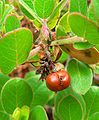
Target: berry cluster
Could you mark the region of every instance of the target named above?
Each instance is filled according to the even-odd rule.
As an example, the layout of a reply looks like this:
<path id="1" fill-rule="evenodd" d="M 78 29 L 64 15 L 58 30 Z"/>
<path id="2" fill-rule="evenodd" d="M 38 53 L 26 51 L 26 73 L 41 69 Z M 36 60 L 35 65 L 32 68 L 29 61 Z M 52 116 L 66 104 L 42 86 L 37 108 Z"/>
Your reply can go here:
<path id="1" fill-rule="evenodd" d="M 47 51 L 44 56 L 40 61 L 41 66 L 40 67 L 36 72 L 37 74 L 41 74 L 40 80 L 41 79 L 43 80 L 46 79 L 47 75 L 51 73 L 51 71 L 52 73 L 54 69 L 55 71 L 55 66 L 52 60 L 51 61 L 50 53 Z"/>

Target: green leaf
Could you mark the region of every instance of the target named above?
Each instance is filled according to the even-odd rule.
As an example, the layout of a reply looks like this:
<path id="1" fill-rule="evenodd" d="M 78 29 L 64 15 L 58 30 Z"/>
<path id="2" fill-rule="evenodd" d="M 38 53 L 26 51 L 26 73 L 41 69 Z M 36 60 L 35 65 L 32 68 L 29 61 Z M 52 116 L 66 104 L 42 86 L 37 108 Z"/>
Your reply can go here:
<path id="1" fill-rule="evenodd" d="M 92 86 L 88 92 L 84 95 L 84 97 L 86 104 L 86 111 L 87 109 L 86 118 L 88 120 L 98 120 L 99 118 L 99 87 L 93 86 Z"/>
<path id="2" fill-rule="evenodd" d="M 99 51 L 99 44 L 98 44 L 95 46 L 98 51 Z"/>
<path id="3" fill-rule="evenodd" d="M 56 120 L 60 120 L 58 115 L 56 113 L 54 109 L 53 115 L 53 119 Z"/>
<path id="4" fill-rule="evenodd" d="M 0 20 L 1 20 L 4 10 L 4 5 L 2 1 L 0 1 Z"/>
<path id="5" fill-rule="evenodd" d="M 89 19 L 94 20 L 92 21 L 96 22 L 97 25 L 99 25 L 99 0 L 92 0 L 91 4 L 89 8 L 88 15 Z"/>
<path id="6" fill-rule="evenodd" d="M 71 31 L 70 28 L 68 21 L 68 15 L 69 13 L 68 12 L 64 14 L 59 21 L 59 22 L 56 28 L 56 36 L 57 38 L 62 36 L 66 36 L 67 32 L 70 32 Z"/>
<path id="7" fill-rule="evenodd" d="M 1 73 L 0 74 L 0 92 L 1 94 L 1 90 L 4 85 L 10 78 L 7 76 Z"/>
<path id="8" fill-rule="evenodd" d="M 21 109 L 21 120 L 28 120 L 29 118 L 29 116 L 30 110 L 28 106 L 23 106 Z"/>
<path id="9" fill-rule="evenodd" d="M 95 74 L 99 74 L 99 65 L 97 64 L 94 69 L 93 69 Z"/>
<path id="10" fill-rule="evenodd" d="M 0 112 L 0 120 L 11 120 L 10 114 L 9 116 L 8 114 L 4 112 Z"/>
<path id="11" fill-rule="evenodd" d="M 80 41 L 84 42 L 83 41 L 81 37 L 74 36 L 76 37 L 65 38 L 61 39 L 61 38 L 57 40 L 52 41 L 51 45 L 53 46 L 54 45 L 61 45 L 74 44 L 76 42 L 82 42 Z"/>
<path id="12" fill-rule="evenodd" d="M 66 34 L 66 33 L 62 26 L 58 26 L 57 24 L 56 29 L 56 35 L 57 39 L 60 37 L 64 36 L 65 38 Z"/>
<path id="13" fill-rule="evenodd" d="M 2 24 L 3 24 L 5 20 L 7 15 L 14 10 L 14 7 L 11 5 L 7 5 L 4 12 L 2 17 L 0 21 L 0 30 L 2 26 Z"/>
<path id="14" fill-rule="evenodd" d="M 7 34 L 1 39 L 0 40 L 0 68 L 3 73 L 7 74 L 11 72 L 12 70 L 20 64 L 22 64 L 26 59 L 27 58 L 30 51 L 32 47 L 32 34 L 28 29 L 22 28 L 21 29 L 15 30 L 11 32 L 10 32 Z"/>
<path id="15" fill-rule="evenodd" d="M 9 77 L 1 73 L 0 74 L 0 94 L 1 94 L 1 90 L 4 85 L 9 79 Z M 1 101 L 1 95 L 0 97 L 0 111 L 4 111 Z"/>
<path id="16" fill-rule="evenodd" d="M 99 112 L 92 114 L 89 118 L 89 120 L 98 120 L 99 118 Z"/>
<path id="17" fill-rule="evenodd" d="M 88 49 L 94 47 L 94 45 L 89 43 L 90 42 L 76 42 L 76 44 L 75 42 L 73 46 L 75 46 L 73 47 L 79 50 L 83 50 Z"/>
<path id="18" fill-rule="evenodd" d="M 48 27 L 51 29 L 53 29 L 56 25 L 58 21 L 59 15 L 60 17 L 60 12 L 58 11 L 55 17 L 48 22 Z"/>
<path id="19" fill-rule="evenodd" d="M 46 112 L 42 106 L 38 106 L 34 107 L 31 111 L 30 115 L 30 119 L 28 120 L 48 120 L 48 118 Z"/>
<path id="20" fill-rule="evenodd" d="M 34 5 L 36 12 L 39 17 L 44 19 L 49 17 L 51 14 L 54 8 L 54 0 L 34 0 Z"/>
<path id="21" fill-rule="evenodd" d="M 63 0 L 57 4 L 53 12 L 49 18 L 48 21 L 48 26 L 51 30 L 52 29 L 56 26 L 58 19 L 60 15 L 60 11 L 62 11 L 60 9 L 65 2 L 66 4 L 66 0 Z"/>
<path id="22" fill-rule="evenodd" d="M 66 61 L 68 57 L 68 54 L 66 52 L 62 51 L 62 54 L 59 59 L 59 60 L 57 61 L 62 63 Z"/>
<path id="23" fill-rule="evenodd" d="M 75 0 L 70 0 L 70 12 L 78 12 L 84 15 L 86 15 L 87 11 L 87 0 L 77 0 L 73 1 Z"/>
<path id="24" fill-rule="evenodd" d="M 58 92 L 57 96 L 56 94 L 55 105 L 55 116 L 56 116 L 61 119 L 58 120 L 69 120 L 69 119 L 73 120 L 75 119 L 80 120 L 84 118 L 86 113 L 86 107 L 83 97 L 75 92 L 70 88 L 70 87 L 62 91 Z M 78 107 L 75 107 L 76 106 Z"/>
<path id="25" fill-rule="evenodd" d="M 20 108 L 16 108 L 13 113 L 12 116 L 13 119 L 17 120 L 21 120 L 21 112 Z"/>
<path id="26" fill-rule="evenodd" d="M 72 13 L 69 17 L 69 22 L 72 32 L 73 32 L 78 36 L 82 37 L 86 40 L 88 40 L 88 42 L 96 45 L 99 44 L 99 29 L 94 23 L 84 16 L 80 14 L 76 13 Z M 80 22 L 77 22 L 78 21 Z"/>
<path id="27" fill-rule="evenodd" d="M 66 96 L 68 97 L 63 97 L 65 98 L 61 100 L 59 105 L 58 106 L 58 110 L 59 108 L 58 113 L 60 113 L 60 116 L 61 120 L 67 120 L 71 119 L 72 120 L 76 119 L 77 120 L 81 120 L 82 118 L 82 110 L 80 105 L 78 101 L 72 96 Z M 66 110 L 64 109 L 67 108 Z"/>
<path id="28" fill-rule="evenodd" d="M 23 6 L 20 4 L 20 7 L 22 11 L 28 18 L 33 20 L 34 18 L 31 14 L 28 8 L 29 7 L 32 11 L 34 11 L 33 0 L 23 0 L 19 0 L 19 3 L 21 2 L 20 1 L 23 1 L 22 5 L 23 4 L 25 3 L 28 7 L 27 7 L 23 5 Z M 25 7 L 26 7 L 26 8 L 25 9 Z"/>
<path id="29" fill-rule="evenodd" d="M 56 5 L 56 7 L 55 7 L 53 12 L 49 18 L 48 17 L 48 21 L 52 20 L 57 14 L 60 10 L 62 6 L 66 3 L 66 0 L 62 0 L 62 1 L 57 4 L 58 3 L 55 3 Z M 57 1 L 55 0 L 55 2 Z"/>
<path id="30" fill-rule="evenodd" d="M 6 112 L 12 114 L 14 110 L 18 107 L 20 108 L 21 107 L 25 105 L 30 106 L 32 101 L 33 95 L 31 87 L 24 81 L 23 80 L 19 78 L 14 78 L 16 79 L 12 79 L 6 83 L 2 89 L 1 94 L 2 103 L 4 108 Z"/>
<path id="31" fill-rule="evenodd" d="M 34 98 L 32 102 L 32 106 L 41 105 L 43 106 L 44 105 L 48 102 L 49 98 L 50 100 L 51 98 L 52 97 L 54 93 L 51 91 L 46 87 L 46 83 L 41 81 L 42 80 L 38 80 L 40 79 L 40 75 L 36 75 L 35 72 L 31 72 L 27 74 L 25 78 L 25 80 L 31 87 L 34 93 L 34 97 L 32 98 Z"/>
<path id="32" fill-rule="evenodd" d="M 38 29 L 39 30 L 42 26 L 42 25 L 38 20 L 34 19 L 33 22 L 33 23 L 37 30 Z"/>
<path id="33" fill-rule="evenodd" d="M 37 16 L 37 14 L 35 13 L 35 10 L 34 10 L 34 4 L 33 1 L 30 2 L 30 0 L 28 1 L 27 0 L 19 0 L 19 3 L 24 9 L 25 10 L 24 12 L 25 12 L 26 16 L 28 14 L 29 16 L 28 17 L 30 16 L 31 17 L 35 18 L 37 20 L 42 24 L 42 22 L 41 19 Z M 30 3 L 29 3 L 30 2 Z M 29 13 L 29 14 L 28 13 Z M 31 15 L 31 16 L 30 15 Z"/>
<path id="34" fill-rule="evenodd" d="M 6 18 L 5 25 L 6 32 L 12 31 L 16 29 L 21 27 L 20 24 L 20 22 L 18 18 L 14 15 L 10 15 Z"/>
<path id="35" fill-rule="evenodd" d="M 1 98 L 0 96 L 0 111 L 4 111 L 4 109 L 2 105 Z"/>
<path id="36" fill-rule="evenodd" d="M 73 59 L 69 62 L 68 67 L 67 69 L 70 75 L 71 79 L 71 85 L 72 87 L 77 93 L 84 94 L 90 89 L 92 83 L 93 77 L 92 71 L 91 68 L 90 68 L 85 64 L 81 62 L 76 60 L 77 59 Z"/>
<path id="37" fill-rule="evenodd" d="M 13 120 L 28 120 L 29 119 L 29 115 L 30 111 L 28 106 L 24 106 L 21 108 L 17 107 L 14 111 L 12 115 Z"/>

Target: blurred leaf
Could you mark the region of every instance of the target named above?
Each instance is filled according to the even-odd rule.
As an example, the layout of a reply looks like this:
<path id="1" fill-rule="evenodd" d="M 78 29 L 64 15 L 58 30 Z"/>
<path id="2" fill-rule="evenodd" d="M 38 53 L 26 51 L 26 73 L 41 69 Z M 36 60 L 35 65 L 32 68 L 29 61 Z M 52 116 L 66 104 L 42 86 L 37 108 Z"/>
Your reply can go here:
<path id="1" fill-rule="evenodd" d="M 29 118 L 30 110 L 28 106 L 23 106 L 21 109 L 21 120 L 28 120 Z"/>
<path id="2" fill-rule="evenodd" d="M 31 72 L 27 74 L 25 78 L 25 80 L 31 87 L 34 93 L 33 95 L 34 95 L 33 99 L 34 98 L 32 102 L 32 107 L 38 105 L 42 105 L 42 106 L 46 104 L 47 103 L 50 98 L 51 100 L 51 96 L 52 97 L 54 93 L 47 88 L 45 82 L 46 81 L 42 82 L 43 81 L 39 80 L 40 79 L 40 75 L 36 75 L 35 72 Z"/>
<path id="3" fill-rule="evenodd" d="M 4 112 L 0 112 L 0 120 L 12 120 L 10 116 L 9 114 L 8 116 L 8 114 Z"/>
<path id="4" fill-rule="evenodd" d="M 43 0 L 34 0 L 34 4 L 35 10 L 37 14 L 40 18 L 44 19 L 48 18 L 51 14 L 54 8 L 54 0 L 45 0 L 47 1 Z"/>
<path id="5" fill-rule="evenodd" d="M 28 120 L 48 120 L 48 118 L 46 112 L 42 106 L 38 106 L 34 107 L 31 111 L 30 115 L 30 119 Z"/>
<path id="6" fill-rule="evenodd" d="M 70 12 L 78 12 L 84 15 L 88 14 L 87 13 L 87 0 L 77 0 L 73 1 L 75 0 L 70 0 Z"/>
<path id="7" fill-rule="evenodd" d="M 71 14 L 70 14 L 69 18 L 69 22 L 72 32 L 73 32 L 78 36 L 82 37 L 86 40 L 88 40 L 88 42 L 96 45 L 99 44 L 99 30 L 98 25 L 97 27 L 94 23 L 84 16 L 78 13 L 73 13 Z M 78 21 L 80 22 L 77 22 Z"/>
<path id="8" fill-rule="evenodd" d="M 18 107 L 21 107 L 25 105 L 30 106 L 32 101 L 33 95 L 32 89 L 31 88 L 26 82 L 19 78 L 16 78 L 12 79 L 6 83 L 2 89 L 1 94 L 2 103 L 4 108 L 6 112 L 12 114 L 14 110 Z"/>
<path id="9" fill-rule="evenodd" d="M 16 108 L 13 113 L 12 115 L 12 119 L 15 120 L 21 120 L 21 112 L 20 108 Z"/>
<path id="10" fill-rule="evenodd" d="M 14 7 L 11 5 L 6 5 L 5 10 L 1 18 L 0 23 L 0 29 L 1 29 L 4 22 L 6 18 L 6 16 L 14 10 Z"/>
<path id="11" fill-rule="evenodd" d="M 99 118 L 99 112 L 97 112 L 93 114 L 89 117 L 89 120 L 98 120 Z"/>
<path id="12" fill-rule="evenodd" d="M 92 0 L 91 4 L 89 8 L 88 15 L 89 19 L 90 19 L 95 22 L 96 22 L 96 23 L 99 27 L 99 0 Z"/>
<path id="13" fill-rule="evenodd" d="M 32 34 L 28 29 L 22 28 L 21 29 L 15 30 L 11 32 L 10 32 L 7 34 L 1 39 L 0 40 L 0 68 L 3 73 L 7 74 L 11 72 L 12 70 L 20 64 L 22 64 L 26 59 L 27 58 L 30 51 L 32 47 Z"/>
<path id="14" fill-rule="evenodd" d="M 7 16 L 5 23 L 5 26 L 6 32 L 12 31 L 16 29 L 21 27 L 20 24 L 20 22 L 18 18 L 14 15 L 11 15 Z"/>
<path id="15" fill-rule="evenodd" d="M 74 59 L 72 59 L 69 63 L 67 69 L 70 75 L 71 79 L 71 86 L 73 89 L 74 90 L 78 93 L 81 94 L 85 94 L 90 88 L 92 84 L 93 76 L 93 74 L 91 68 L 90 68 L 85 64 L 81 62 Z"/>
<path id="16" fill-rule="evenodd" d="M 88 92 L 84 95 L 84 99 L 86 103 L 86 111 L 87 109 L 86 118 L 84 119 L 93 120 L 98 120 L 99 116 L 99 87 L 93 86 L 92 86 Z"/>
<path id="17" fill-rule="evenodd" d="M 28 120 L 29 119 L 29 115 L 30 111 L 28 106 L 24 106 L 21 108 L 17 107 L 14 111 L 12 115 L 13 120 Z"/>
<path id="18" fill-rule="evenodd" d="M 59 114 L 58 116 L 57 114 L 54 109 L 53 114 L 53 119 L 56 120 L 60 120 L 59 118 Z"/>

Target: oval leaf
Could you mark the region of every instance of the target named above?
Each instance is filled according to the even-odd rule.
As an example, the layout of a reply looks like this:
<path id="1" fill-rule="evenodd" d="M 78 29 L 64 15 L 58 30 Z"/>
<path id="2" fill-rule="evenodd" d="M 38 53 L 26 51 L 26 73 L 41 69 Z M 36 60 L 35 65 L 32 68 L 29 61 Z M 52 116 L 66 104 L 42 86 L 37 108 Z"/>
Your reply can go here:
<path id="1" fill-rule="evenodd" d="M 30 114 L 30 119 L 28 120 L 48 120 L 48 118 L 46 112 L 42 106 L 37 106 L 33 108 Z"/>
<path id="2" fill-rule="evenodd" d="M 7 74 L 9 73 L 16 67 L 20 64 L 22 64 L 26 59 L 27 58 L 30 51 L 32 47 L 32 34 L 28 29 L 23 28 L 10 32 L 7 34 L 1 39 L 0 40 L 0 68 L 3 73 Z"/>
<path id="3" fill-rule="evenodd" d="M 51 14 L 54 8 L 54 0 L 34 0 L 34 5 L 36 12 L 39 17 L 44 19 L 49 17 Z"/>
<path id="4" fill-rule="evenodd" d="M 72 87 L 77 93 L 84 94 L 90 89 L 92 83 L 93 77 L 92 71 L 91 68 L 90 68 L 85 64 L 81 62 L 74 59 L 73 59 L 69 62 L 68 67 L 67 69 L 70 75 L 71 79 L 71 85 Z"/>
<path id="5" fill-rule="evenodd" d="M 82 109 L 79 103 L 74 97 L 70 95 L 71 96 L 63 97 L 65 98 L 61 100 L 58 106 L 58 113 L 60 116 L 61 120 L 70 120 L 68 119 L 73 120 L 81 120 L 82 118 Z"/>
<path id="6" fill-rule="evenodd" d="M 70 13 L 69 19 L 69 23 L 72 31 L 77 35 L 84 38 L 85 40 L 89 40 L 87 41 L 89 42 L 96 45 L 99 44 L 99 30 L 98 25 L 97 27 L 95 23 L 94 23 L 86 17 L 78 13 L 72 13 L 71 15 Z M 80 22 L 77 22 L 78 21 Z"/>
<path id="7" fill-rule="evenodd" d="M 87 1 L 85 0 L 77 0 L 73 1 L 75 0 L 70 0 L 70 12 L 79 12 L 84 15 L 86 15 L 87 11 Z"/>
<path id="8" fill-rule="evenodd" d="M 24 81 L 22 79 L 16 78 L 14 79 L 13 79 L 7 82 L 2 89 L 1 94 L 2 103 L 4 108 L 6 112 L 11 113 L 9 114 L 13 113 L 13 112 L 17 107 L 21 107 L 25 105 L 30 106 L 30 105 L 32 101 L 33 95 L 31 87 Z"/>
<path id="9" fill-rule="evenodd" d="M 60 108 L 58 108 L 61 101 L 67 97 L 70 96 L 70 99 L 72 96 L 72 99 L 78 101 L 78 106 L 81 106 L 82 111 L 81 115 L 82 113 L 82 118 L 84 118 L 86 113 L 86 105 L 84 100 L 82 96 L 79 94 L 75 92 L 71 89 L 71 87 L 68 88 L 60 92 L 58 92 L 57 96 L 56 94 L 55 103 L 55 116 L 62 118 L 61 117 L 60 111 L 59 113 L 58 110 Z M 64 108 L 63 106 L 64 110 L 63 108 L 62 112 L 67 111 L 68 111 L 68 108 L 66 107 Z M 66 99 L 66 103 L 67 105 L 67 101 Z M 62 116 L 67 117 L 65 115 Z M 78 113 L 79 115 L 80 110 Z M 69 102 L 68 102 L 68 103 L 72 104 Z M 73 107 L 73 109 L 74 109 L 74 108 Z M 67 116 L 68 116 L 68 115 L 67 114 Z"/>
<path id="10" fill-rule="evenodd" d="M 7 15 L 13 11 L 14 9 L 14 7 L 10 4 L 6 6 L 2 17 L 1 16 L 0 26 L 0 30 L 2 26 L 3 25 Z"/>
<path id="11" fill-rule="evenodd" d="M 86 118 L 84 119 L 93 120 L 98 120 L 99 118 L 99 87 L 93 86 L 92 86 L 88 92 L 84 95 L 84 99 L 86 103 L 86 110 L 87 110 L 86 114 Z"/>
<path id="12" fill-rule="evenodd" d="M 20 22 L 18 18 L 14 15 L 10 15 L 6 18 L 5 25 L 6 32 L 12 31 L 18 28 L 20 28 Z"/>
<path id="13" fill-rule="evenodd" d="M 41 106 L 45 105 L 52 96 L 54 93 L 47 88 L 45 82 L 43 82 L 40 80 L 38 79 L 40 79 L 40 75 L 36 75 L 35 72 L 31 72 L 26 75 L 25 80 L 31 87 L 32 88 L 34 93 L 34 97 L 32 98 L 34 98 L 32 102 L 32 107 L 38 105 L 43 105 Z"/>

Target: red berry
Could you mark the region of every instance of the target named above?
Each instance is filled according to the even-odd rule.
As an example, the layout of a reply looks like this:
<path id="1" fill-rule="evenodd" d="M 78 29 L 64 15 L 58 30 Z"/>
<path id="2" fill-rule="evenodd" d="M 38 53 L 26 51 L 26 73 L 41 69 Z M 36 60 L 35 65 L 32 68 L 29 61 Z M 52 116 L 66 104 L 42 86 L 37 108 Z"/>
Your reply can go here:
<path id="1" fill-rule="evenodd" d="M 70 84 L 70 77 L 68 73 L 64 70 L 60 70 L 60 71 L 49 74 L 46 78 L 46 84 L 49 89 L 53 91 L 59 91 L 63 90 L 69 86 Z"/>

